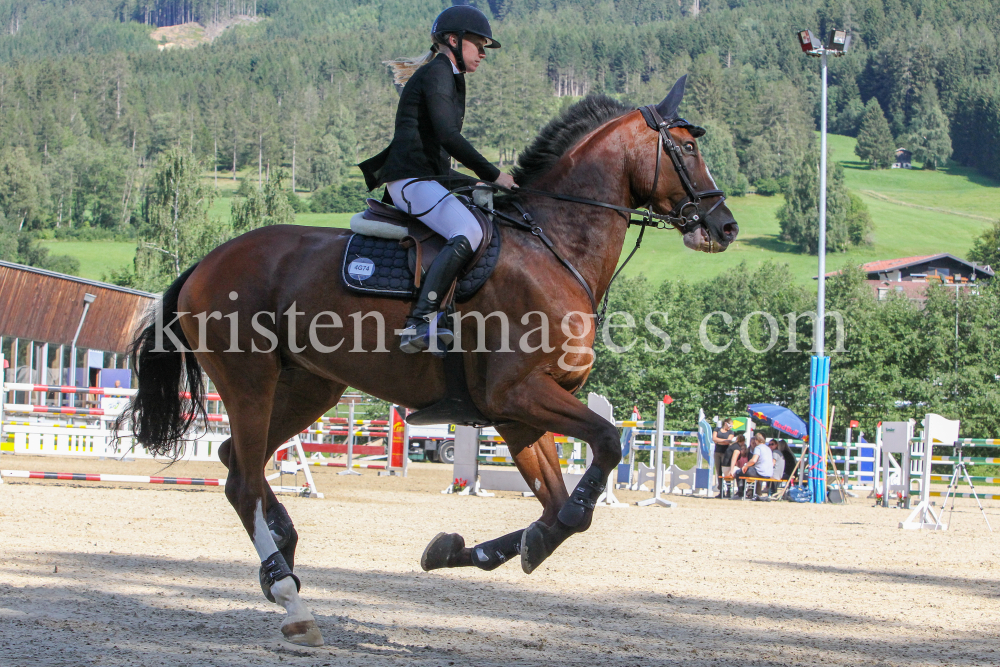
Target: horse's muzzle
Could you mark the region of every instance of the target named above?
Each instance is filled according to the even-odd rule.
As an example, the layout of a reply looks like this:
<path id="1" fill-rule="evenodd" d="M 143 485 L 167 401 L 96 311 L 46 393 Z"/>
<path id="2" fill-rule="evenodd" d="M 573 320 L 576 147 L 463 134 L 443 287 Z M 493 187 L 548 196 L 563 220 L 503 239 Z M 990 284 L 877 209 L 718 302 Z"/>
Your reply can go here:
<path id="1" fill-rule="evenodd" d="M 720 224 L 710 222 L 706 225 L 700 225 L 692 231 L 684 234 L 683 239 L 685 245 L 693 250 L 712 253 L 724 252 L 736 238 L 739 232 L 738 224 L 733 220 Z"/>

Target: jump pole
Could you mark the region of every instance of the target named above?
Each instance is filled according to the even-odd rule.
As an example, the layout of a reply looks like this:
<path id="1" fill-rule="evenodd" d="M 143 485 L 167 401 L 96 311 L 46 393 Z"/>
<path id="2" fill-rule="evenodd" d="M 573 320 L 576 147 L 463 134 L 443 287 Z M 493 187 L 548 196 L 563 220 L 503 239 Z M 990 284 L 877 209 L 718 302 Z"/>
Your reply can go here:
<path id="1" fill-rule="evenodd" d="M 655 468 L 654 493 L 653 498 L 637 502 L 639 507 L 650 506 L 676 507 L 677 503 L 666 499 L 662 497 L 664 469 L 663 465 L 663 438 L 665 411 L 665 404 L 661 401 L 657 401 L 656 431 L 654 438 L 655 442 L 653 451 Z"/>
<path id="2" fill-rule="evenodd" d="M 174 485 L 211 486 L 224 486 L 227 478 L 193 478 L 150 476 L 86 473 L 69 473 L 11 470 L 0 470 L 0 477 L 31 479 L 42 479 L 72 481 L 103 482 L 136 483 Z"/>
<path id="3" fill-rule="evenodd" d="M 347 458 L 346 469 L 336 474 L 340 475 L 353 475 L 360 476 L 361 473 L 353 469 L 353 450 L 355 438 L 355 402 L 352 398 L 348 404 L 349 414 L 348 418 L 347 453 Z"/>

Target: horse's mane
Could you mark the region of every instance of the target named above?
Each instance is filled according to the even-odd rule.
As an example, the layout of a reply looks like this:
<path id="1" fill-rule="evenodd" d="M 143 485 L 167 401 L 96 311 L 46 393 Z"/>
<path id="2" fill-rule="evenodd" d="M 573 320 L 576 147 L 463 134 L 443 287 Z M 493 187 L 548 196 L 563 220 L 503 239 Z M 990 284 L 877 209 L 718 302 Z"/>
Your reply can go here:
<path id="1" fill-rule="evenodd" d="M 567 109 L 562 115 L 551 120 L 541 131 L 532 143 L 518 157 L 517 164 L 510 174 L 519 185 L 528 185 L 549 171 L 562 156 L 584 136 L 604 123 L 623 115 L 635 109 L 605 95 L 590 95 Z"/>

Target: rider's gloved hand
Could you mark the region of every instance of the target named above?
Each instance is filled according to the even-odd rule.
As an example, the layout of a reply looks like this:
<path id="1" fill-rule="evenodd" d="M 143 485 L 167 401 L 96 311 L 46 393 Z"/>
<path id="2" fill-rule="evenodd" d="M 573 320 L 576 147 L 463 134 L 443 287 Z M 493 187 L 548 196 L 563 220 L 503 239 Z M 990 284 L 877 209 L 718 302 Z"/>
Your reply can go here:
<path id="1" fill-rule="evenodd" d="M 499 177 L 496 179 L 495 183 L 500 186 L 509 189 L 513 189 L 518 187 L 518 186 L 510 175 L 506 173 L 501 173 Z"/>

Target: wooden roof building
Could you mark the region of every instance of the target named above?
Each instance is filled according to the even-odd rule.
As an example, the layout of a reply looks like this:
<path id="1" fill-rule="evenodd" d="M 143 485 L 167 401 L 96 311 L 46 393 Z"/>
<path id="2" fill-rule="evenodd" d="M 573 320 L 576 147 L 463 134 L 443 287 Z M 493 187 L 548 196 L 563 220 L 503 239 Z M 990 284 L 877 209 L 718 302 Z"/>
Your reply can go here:
<path id="1" fill-rule="evenodd" d="M 154 294 L 13 263 L 0 261 L 0 338 L 10 337 L 57 345 L 68 345 L 72 343 L 84 311 L 86 293 L 94 296 L 77 341 L 77 348 L 125 354 L 139 322 L 159 297 Z"/>

